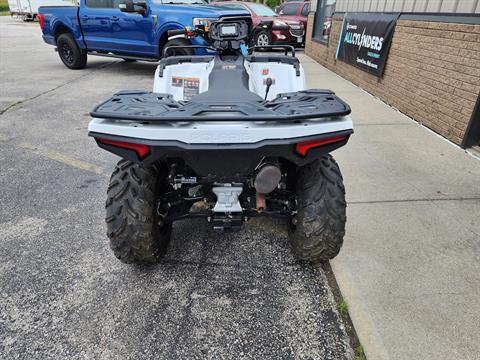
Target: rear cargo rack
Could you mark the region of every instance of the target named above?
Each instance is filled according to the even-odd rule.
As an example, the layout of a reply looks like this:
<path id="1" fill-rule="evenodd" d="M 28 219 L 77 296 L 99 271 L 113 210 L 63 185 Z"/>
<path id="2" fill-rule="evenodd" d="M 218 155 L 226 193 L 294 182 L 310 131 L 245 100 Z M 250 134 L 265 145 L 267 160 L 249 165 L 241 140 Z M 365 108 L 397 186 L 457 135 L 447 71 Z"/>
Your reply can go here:
<path id="1" fill-rule="evenodd" d="M 329 117 L 345 116 L 351 112 L 350 107 L 331 91 L 314 89 L 290 93 L 279 94 L 275 99 L 268 101 L 216 101 L 211 98 L 196 102 L 194 97 L 191 101 L 175 101 L 171 95 L 139 91 L 126 91 L 115 94 L 112 98 L 96 107 L 91 113 L 91 117 L 118 120 L 132 120 L 146 122 L 174 121 L 178 122 L 186 121 L 285 121 L 306 120 Z"/>

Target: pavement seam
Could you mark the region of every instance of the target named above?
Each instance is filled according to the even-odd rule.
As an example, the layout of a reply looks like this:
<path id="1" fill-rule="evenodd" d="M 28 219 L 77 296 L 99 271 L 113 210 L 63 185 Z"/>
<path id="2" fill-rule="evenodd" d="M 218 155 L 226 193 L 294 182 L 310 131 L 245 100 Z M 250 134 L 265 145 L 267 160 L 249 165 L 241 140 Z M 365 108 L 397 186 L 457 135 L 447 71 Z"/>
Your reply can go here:
<path id="1" fill-rule="evenodd" d="M 46 94 L 50 93 L 63 87 L 86 77 L 96 72 L 97 71 L 105 68 L 118 62 L 116 61 L 112 61 L 101 66 L 77 77 L 62 84 L 33 96 L 13 103 L 0 110 L 0 116 L 4 114 L 10 110 L 18 106 L 26 103 L 30 101 L 38 98 Z"/>
<path id="2" fill-rule="evenodd" d="M 406 126 L 412 126 L 417 124 L 411 123 L 362 123 L 355 123 L 355 121 L 354 120 L 354 125 L 355 127 L 364 126 L 395 126 L 399 125 Z"/>
<path id="3" fill-rule="evenodd" d="M 383 200 L 361 201 L 357 201 L 347 202 L 348 205 L 367 204 L 393 203 L 397 203 L 420 202 L 427 202 L 450 201 L 461 201 L 476 200 L 480 200 L 480 197 L 459 197 L 455 198 L 435 198 L 413 199 Z"/>

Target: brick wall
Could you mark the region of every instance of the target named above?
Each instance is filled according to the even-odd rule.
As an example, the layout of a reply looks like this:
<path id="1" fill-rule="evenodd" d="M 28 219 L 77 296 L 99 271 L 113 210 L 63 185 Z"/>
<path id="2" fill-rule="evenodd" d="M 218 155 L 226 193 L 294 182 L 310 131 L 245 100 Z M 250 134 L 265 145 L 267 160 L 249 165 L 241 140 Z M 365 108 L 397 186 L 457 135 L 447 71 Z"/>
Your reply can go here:
<path id="1" fill-rule="evenodd" d="M 406 20 L 398 20 L 383 77 L 380 79 L 344 62 L 334 60 L 342 21 L 342 16 L 334 16 L 329 46 L 311 40 L 312 29 L 314 20 L 310 14 L 307 32 L 306 54 L 312 57 L 323 65 L 383 100 L 397 109 L 457 144 L 461 143 L 480 92 L 480 25 L 474 25 Z"/>

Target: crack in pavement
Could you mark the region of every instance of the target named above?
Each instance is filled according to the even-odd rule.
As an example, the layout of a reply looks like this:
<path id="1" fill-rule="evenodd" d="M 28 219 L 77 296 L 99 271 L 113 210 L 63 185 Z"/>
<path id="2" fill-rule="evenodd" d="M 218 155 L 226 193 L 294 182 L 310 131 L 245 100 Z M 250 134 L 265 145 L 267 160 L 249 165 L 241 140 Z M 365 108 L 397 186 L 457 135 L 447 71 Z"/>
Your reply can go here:
<path id="1" fill-rule="evenodd" d="M 0 110 L 0 116 L 4 114 L 10 110 L 18 106 L 40 97 L 44 95 L 52 92 L 67 85 L 77 81 L 86 77 L 100 70 L 117 63 L 119 61 L 113 61 L 102 65 L 95 69 L 93 69 L 87 73 L 79 76 L 62 84 L 33 96 L 13 103 Z"/>

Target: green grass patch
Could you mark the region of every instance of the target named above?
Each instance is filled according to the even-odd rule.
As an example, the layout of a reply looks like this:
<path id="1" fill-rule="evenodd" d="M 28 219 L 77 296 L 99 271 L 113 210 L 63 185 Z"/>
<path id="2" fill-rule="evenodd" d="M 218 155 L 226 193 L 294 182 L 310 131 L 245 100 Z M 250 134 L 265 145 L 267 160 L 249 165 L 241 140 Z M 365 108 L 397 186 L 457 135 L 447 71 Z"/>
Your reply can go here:
<path id="1" fill-rule="evenodd" d="M 367 360 L 362 345 L 359 345 L 355 350 L 355 360 Z"/>
<path id="2" fill-rule="evenodd" d="M 8 0 L 0 0 L 0 13 L 9 12 Z"/>
<path id="3" fill-rule="evenodd" d="M 344 298 L 342 297 L 339 303 L 338 304 L 338 311 L 343 315 L 347 315 L 348 313 L 348 304 Z"/>

